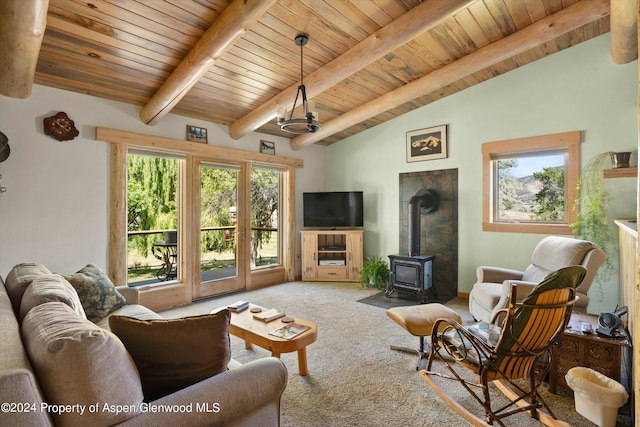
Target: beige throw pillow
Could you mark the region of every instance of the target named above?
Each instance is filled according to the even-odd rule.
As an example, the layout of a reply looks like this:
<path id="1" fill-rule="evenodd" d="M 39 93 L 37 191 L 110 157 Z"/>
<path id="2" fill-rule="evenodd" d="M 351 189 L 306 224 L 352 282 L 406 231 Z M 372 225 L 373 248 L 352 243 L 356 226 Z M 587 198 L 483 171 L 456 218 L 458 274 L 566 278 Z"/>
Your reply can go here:
<path id="1" fill-rule="evenodd" d="M 29 311 L 34 307 L 43 303 L 57 301 L 65 303 L 70 307 L 83 319 L 87 319 L 77 293 L 70 283 L 60 275 L 56 274 L 51 274 L 38 277 L 32 282 L 23 295 L 20 308 L 20 314 L 19 318 L 21 322 Z"/>
<path id="2" fill-rule="evenodd" d="M 87 408 L 91 405 L 100 404 L 100 410 L 92 412 L 88 410 L 81 414 L 75 410 L 52 416 L 55 426 L 84 426 L 113 425 L 135 416 L 135 412 L 114 412 L 102 410 L 104 404 L 134 408 L 140 408 L 143 396 L 139 374 L 133 361 L 121 342 L 115 335 L 80 317 L 67 304 L 60 302 L 48 302 L 32 308 L 24 318 L 21 328 L 21 334 L 30 360 L 36 373 L 46 401 L 51 404 L 72 404 L 83 405 Z"/>
<path id="3" fill-rule="evenodd" d="M 14 266 L 7 276 L 6 278 L 5 285 L 13 307 L 14 311 L 18 316 L 22 298 L 24 293 L 33 280 L 38 277 L 44 275 L 51 274 L 51 271 L 41 264 L 35 263 L 22 263 Z"/>
<path id="4" fill-rule="evenodd" d="M 109 318 L 110 329 L 121 339 L 136 365 L 140 374 L 145 401 L 150 402 L 196 383 L 226 370 L 230 360 L 229 322 L 231 315 L 229 310 L 225 309 L 215 314 L 163 320 L 140 320 L 130 317 L 114 315 Z"/>

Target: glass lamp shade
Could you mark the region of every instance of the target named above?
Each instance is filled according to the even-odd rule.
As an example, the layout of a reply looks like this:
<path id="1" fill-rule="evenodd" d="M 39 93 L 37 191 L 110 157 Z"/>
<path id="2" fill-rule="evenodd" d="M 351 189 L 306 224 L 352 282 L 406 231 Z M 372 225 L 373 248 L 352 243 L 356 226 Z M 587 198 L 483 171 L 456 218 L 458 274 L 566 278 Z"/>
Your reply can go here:
<path id="1" fill-rule="evenodd" d="M 314 133 L 322 128 L 321 124 L 318 121 L 318 112 L 315 108 L 315 101 L 309 100 L 306 105 L 298 106 L 303 107 L 301 112 L 299 108 L 294 110 L 292 115 L 291 110 L 278 104 L 276 113 L 277 119 L 277 123 L 283 131 L 296 134 Z"/>
<path id="2" fill-rule="evenodd" d="M 310 113 L 314 120 L 318 120 L 318 112 L 316 108 L 316 105 L 314 100 L 310 99 L 307 103 L 307 117 Z"/>
<path id="3" fill-rule="evenodd" d="M 287 108 L 282 105 L 278 104 L 277 106 L 276 113 L 277 123 L 279 124 L 283 123 L 286 119 L 287 115 Z"/>

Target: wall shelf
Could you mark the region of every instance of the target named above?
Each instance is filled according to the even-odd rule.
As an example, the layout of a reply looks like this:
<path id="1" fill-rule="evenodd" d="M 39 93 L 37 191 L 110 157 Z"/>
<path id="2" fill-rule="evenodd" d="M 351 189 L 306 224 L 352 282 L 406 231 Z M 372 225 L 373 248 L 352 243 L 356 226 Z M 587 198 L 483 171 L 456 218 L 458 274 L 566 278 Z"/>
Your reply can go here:
<path id="1" fill-rule="evenodd" d="M 627 168 L 613 168 L 604 170 L 604 178 L 616 178 L 633 177 L 637 177 L 638 173 L 638 167 L 629 167 Z"/>

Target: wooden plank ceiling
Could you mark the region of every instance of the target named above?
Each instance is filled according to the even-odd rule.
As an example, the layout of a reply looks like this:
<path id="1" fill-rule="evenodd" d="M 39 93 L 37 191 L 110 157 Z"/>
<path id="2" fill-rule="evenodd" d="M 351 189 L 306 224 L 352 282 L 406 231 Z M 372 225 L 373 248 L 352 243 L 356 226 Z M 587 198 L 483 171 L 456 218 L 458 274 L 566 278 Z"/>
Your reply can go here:
<path id="1" fill-rule="evenodd" d="M 137 105 L 144 111 L 157 109 L 149 102 L 174 72 L 174 87 L 188 87 L 187 78 L 194 78 L 194 85 L 174 100 L 156 120 L 168 112 L 229 126 L 231 137 L 238 138 L 253 130 L 291 138 L 275 124 L 275 108 L 279 96 L 291 105 L 300 79 L 300 48 L 292 41 L 299 32 L 309 35 L 309 43 L 304 49 L 304 82 L 315 101 L 324 127 L 319 133 L 292 138 L 292 146 L 297 149 L 313 143 L 328 145 L 464 89 L 609 31 L 609 0 L 479 0 L 475 1 L 433 0 L 155 0 L 49 0 L 46 28 L 37 60 L 34 83 Z M 206 59 L 201 78 L 188 56 Z M 170 99 L 157 95 L 160 104 L 169 104 Z M 176 71 L 183 61 L 182 72 Z"/>

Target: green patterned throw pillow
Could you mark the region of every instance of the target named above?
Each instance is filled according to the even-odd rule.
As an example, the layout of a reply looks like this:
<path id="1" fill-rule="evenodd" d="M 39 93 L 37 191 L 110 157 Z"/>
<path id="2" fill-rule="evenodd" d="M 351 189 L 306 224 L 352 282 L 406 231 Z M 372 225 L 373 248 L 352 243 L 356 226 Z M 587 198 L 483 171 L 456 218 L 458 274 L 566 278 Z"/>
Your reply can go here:
<path id="1" fill-rule="evenodd" d="M 66 275 L 64 276 L 71 284 L 75 289 L 77 293 L 87 317 L 92 322 L 96 323 L 107 316 L 114 311 L 126 305 L 126 299 L 116 289 L 109 277 L 96 266 L 92 264 L 88 265 L 72 275 Z"/>

